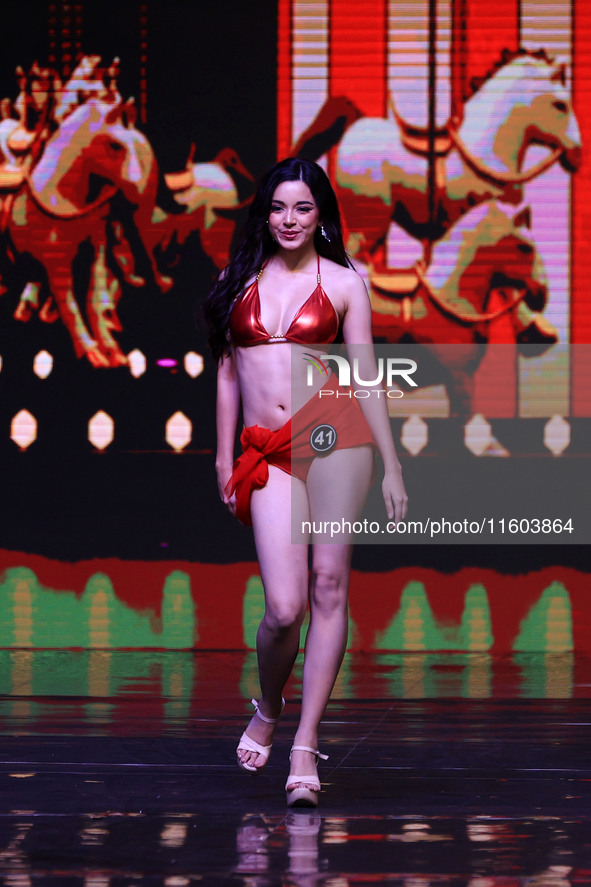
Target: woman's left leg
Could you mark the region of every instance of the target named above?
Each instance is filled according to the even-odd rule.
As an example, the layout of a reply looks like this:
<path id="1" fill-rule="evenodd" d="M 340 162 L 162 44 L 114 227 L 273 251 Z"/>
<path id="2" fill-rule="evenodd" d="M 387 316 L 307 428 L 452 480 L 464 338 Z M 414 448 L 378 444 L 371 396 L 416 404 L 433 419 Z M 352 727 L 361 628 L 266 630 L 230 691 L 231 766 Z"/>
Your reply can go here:
<path id="1" fill-rule="evenodd" d="M 350 538 L 344 537 L 331 542 L 329 534 L 314 533 L 309 595 L 310 611 L 310 624 L 306 640 L 303 676 L 301 717 L 293 744 L 314 748 L 318 748 L 318 729 L 340 668 L 346 647 L 348 627 L 348 588 L 352 548 Z M 323 458 L 317 458 L 310 469 L 307 484 L 311 521 L 318 527 L 326 521 L 356 521 L 365 502 L 370 483 L 373 465 L 373 448 L 364 446 L 348 449 L 338 450 Z M 316 773 L 316 758 L 308 752 L 297 751 L 292 753 L 291 774 L 304 775 Z"/>

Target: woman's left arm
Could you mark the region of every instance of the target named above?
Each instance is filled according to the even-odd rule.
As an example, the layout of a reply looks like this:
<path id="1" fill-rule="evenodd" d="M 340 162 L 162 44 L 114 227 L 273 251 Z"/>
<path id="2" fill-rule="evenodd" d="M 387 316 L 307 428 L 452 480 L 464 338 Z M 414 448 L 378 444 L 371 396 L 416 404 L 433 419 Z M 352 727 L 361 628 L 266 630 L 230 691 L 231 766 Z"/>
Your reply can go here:
<path id="1" fill-rule="evenodd" d="M 402 475 L 402 471 L 393 440 L 387 406 L 387 399 L 384 392 L 383 396 L 365 397 L 358 400 L 384 464 L 384 475 L 382 490 L 388 518 L 399 522 L 406 517 L 408 499 Z M 362 379 L 375 380 L 378 374 L 371 325 L 371 307 L 368 294 L 362 279 L 356 274 L 350 275 L 347 288 L 345 311 L 342 325 L 344 341 L 347 347 L 350 364 L 355 358 L 358 362 L 358 376 Z M 371 386 L 383 392 L 382 386 Z M 360 387 L 353 379 L 353 388 Z"/>

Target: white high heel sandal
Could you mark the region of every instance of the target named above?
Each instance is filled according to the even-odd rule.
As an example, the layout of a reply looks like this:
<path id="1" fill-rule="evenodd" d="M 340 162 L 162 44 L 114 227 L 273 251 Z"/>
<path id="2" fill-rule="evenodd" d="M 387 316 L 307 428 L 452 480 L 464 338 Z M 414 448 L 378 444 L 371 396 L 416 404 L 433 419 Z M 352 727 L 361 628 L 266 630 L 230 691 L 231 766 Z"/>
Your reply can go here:
<path id="1" fill-rule="evenodd" d="M 238 765 L 244 770 L 251 772 L 258 772 L 266 766 L 272 747 L 272 743 L 267 746 L 263 746 L 248 736 L 246 731 L 242 734 L 237 747 L 237 751 L 247 751 L 254 752 L 264 758 L 264 762 L 260 767 L 256 767 L 243 762 L 238 759 Z M 255 707 L 255 712 L 261 721 L 273 725 L 277 724 L 280 716 L 276 718 L 269 718 L 265 716 L 260 712 L 259 703 L 253 698 L 250 703 Z M 282 702 L 281 713 L 285 706 L 285 700 L 282 696 Z"/>
<path id="2" fill-rule="evenodd" d="M 320 782 L 317 775 L 306 775 L 304 776 L 295 774 L 288 777 L 285 788 L 287 804 L 290 807 L 318 807 L 318 795 L 321 789 Z M 328 756 L 311 747 L 297 745 L 292 747 L 290 754 L 290 760 L 292 751 L 305 751 L 315 755 L 317 764 L 318 759 L 327 760 Z"/>

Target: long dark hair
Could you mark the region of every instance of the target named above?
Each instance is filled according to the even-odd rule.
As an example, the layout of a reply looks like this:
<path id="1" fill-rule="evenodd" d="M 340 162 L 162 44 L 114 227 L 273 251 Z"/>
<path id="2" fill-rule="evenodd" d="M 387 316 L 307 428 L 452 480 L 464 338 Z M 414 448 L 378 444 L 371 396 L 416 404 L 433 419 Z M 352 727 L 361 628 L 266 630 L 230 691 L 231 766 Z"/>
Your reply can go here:
<path id="1" fill-rule="evenodd" d="M 263 176 L 250 208 L 249 215 L 240 242 L 230 263 L 218 277 L 204 301 L 204 316 L 209 328 L 209 343 L 215 358 L 219 359 L 230 351 L 228 329 L 231 306 L 237 295 L 243 292 L 247 284 L 260 270 L 265 261 L 277 251 L 277 245 L 270 235 L 267 224 L 274 194 L 277 187 L 285 181 L 302 181 L 309 187 L 319 211 L 319 219 L 326 233 L 326 237 L 317 229 L 314 236 L 314 244 L 318 254 L 346 267 L 351 266 L 344 247 L 339 209 L 337 199 L 329 180 L 323 169 L 313 161 L 294 158 L 288 158 L 278 163 Z"/>

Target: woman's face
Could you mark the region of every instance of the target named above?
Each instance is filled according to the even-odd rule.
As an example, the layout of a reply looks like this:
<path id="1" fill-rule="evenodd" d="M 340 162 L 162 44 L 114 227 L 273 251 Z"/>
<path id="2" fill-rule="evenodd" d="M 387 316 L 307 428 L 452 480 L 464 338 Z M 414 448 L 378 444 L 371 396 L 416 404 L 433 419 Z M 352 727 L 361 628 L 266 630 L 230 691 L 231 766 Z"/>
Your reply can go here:
<path id="1" fill-rule="evenodd" d="M 309 187 L 304 182 L 297 180 L 282 182 L 274 191 L 268 222 L 270 234 L 280 247 L 287 250 L 296 250 L 306 246 L 312 241 L 319 222 L 319 211 Z"/>

